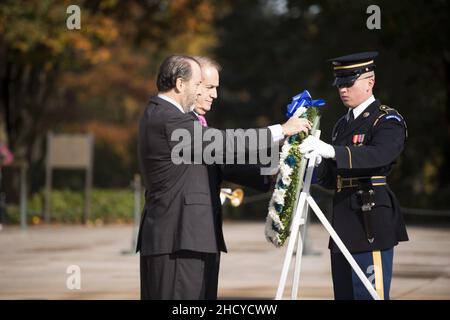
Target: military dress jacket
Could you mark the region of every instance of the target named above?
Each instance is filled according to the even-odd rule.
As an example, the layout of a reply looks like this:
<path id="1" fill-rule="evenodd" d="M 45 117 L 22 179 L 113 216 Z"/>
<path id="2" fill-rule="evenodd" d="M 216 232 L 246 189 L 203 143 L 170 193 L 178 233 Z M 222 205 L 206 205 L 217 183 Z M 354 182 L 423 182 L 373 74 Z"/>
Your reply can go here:
<path id="1" fill-rule="evenodd" d="M 325 159 L 319 166 L 316 171 L 318 183 L 326 188 L 336 190 L 333 199 L 333 210 L 331 221 L 334 228 L 349 251 L 353 253 L 387 249 L 397 245 L 399 241 L 407 241 L 408 237 L 398 201 L 387 184 L 375 185 L 370 187 L 374 191 L 372 207 L 368 215 L 371 230 L 374 238 L 372 242 L 368 241 L 363 218 L 362 204 L 358 192 L 359 187 L 340 188 L 339 179 L 370 177 L 386 177 L 387 181 L 393 167 L 404 148 L 407 136 L 406 124 L 403 118 L 396 110 L 380 104 L 377 99 L 363 111 L 363 113 L 349 124 L 345 116 L 338 120 L 332 132 L 332 143 L 336 154 L 334 159 Z M 340 251 L 330 237 L 329 248 L 334 252 Z"/>

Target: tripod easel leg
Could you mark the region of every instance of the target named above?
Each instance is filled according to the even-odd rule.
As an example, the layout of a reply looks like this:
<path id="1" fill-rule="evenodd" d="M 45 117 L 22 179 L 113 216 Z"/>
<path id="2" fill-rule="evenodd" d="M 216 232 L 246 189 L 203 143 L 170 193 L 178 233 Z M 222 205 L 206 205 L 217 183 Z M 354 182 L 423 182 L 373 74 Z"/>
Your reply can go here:
<path id="1" fill-rule="evenodd" d="M 293 285 L 291 295 L 291 299 L 295 301 L 298 297 L 299 280 L 300 280 L 301 265 L 304 246 L 304 226 L 303 224 L 300 228 L 298 235 L 297 248 L 296 253 L 296 257 L 294 267 L 294 274 Z"/>
<path id="2" fill-rule="evenodd" d="M 299 283 L 301 271 L 301 265 L 304 250 L 305 246 L 306 229 L 306 225 L 308 217 L 309 206 L 307 202 L 306 202 L 302 211 L 303 223 L 300 227 L 299 231 L 299 235 L 297 245 L 296 257 L 294 271 L 294 275 L 292 291 L 291 298 L 297 300 L 298 298 Z"/>
<path id="3" fill-rule="evenodd" d="M 312 197 L 308 195 L 307 199 L 307 203 L 311 206 L 311 208 L 330 235 L 349 263 L 357 275 L 371 295 L 375 300 L 380 300 L 379 296 L 355 260 L 346 247 L 325 216 Z"/>
<path id="4" fill-rule="evenodd" d="M 290 264 L 291 264 L 291 260 L 293 255 L 294 247 L 296 243 L 297 238 L 299 235 L 299 230 L 300 224 L 303 224 L 303 220 L 299 210 L 303 209 L 306 204 L 306 193 L 301 192 L 298 204 L 297 211 L 295 215 L 292 223 L 291 232 L 289 239 L 288 245 L 284 260 L 283 267 L 275 299 L 278 300 L 282 299 L 282 297 L 285 287 Z"/>

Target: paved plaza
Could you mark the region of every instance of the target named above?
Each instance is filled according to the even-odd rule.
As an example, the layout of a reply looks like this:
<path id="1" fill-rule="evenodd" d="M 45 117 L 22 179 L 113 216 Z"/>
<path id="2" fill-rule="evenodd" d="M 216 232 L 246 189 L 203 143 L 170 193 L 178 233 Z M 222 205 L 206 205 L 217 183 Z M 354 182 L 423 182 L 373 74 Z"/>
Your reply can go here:
<path id="1" fill-rule="evenodd" d="M 25 232 L 16 227 L 8 227 L 0 232 L 0 299 L 139 299 L 139 256 L 130 253 L 133 232 L 131 225 L 113 225 L 96 227 L 59 225 L 30 227 Z M 219 288 L 220 299 L 273 299 L 278 283 L 286 248 L 276 249 L 264 239 L 264 224 L 259 222 L 226 222 L 223 227 L 230 253 L 222 254 Z M 450 228 L 408 227 L 411 241 L 400 245 L 396 248 L 394 260 L 394 271 L 391 295 L 392 299 L 450 299 Z M 309 245 L 308 253 L 303 259 L 299 293 L 301 299 L 333 299 L 329 255 L 327 247 L 328 237 L 323 227 L 319 224 L 312 224 L 308 230 Z M 81 289 L 67 289 L 66 283 L 69 276 L 66 272 L 69 265 L 78 265 L 81 271 Z"/>

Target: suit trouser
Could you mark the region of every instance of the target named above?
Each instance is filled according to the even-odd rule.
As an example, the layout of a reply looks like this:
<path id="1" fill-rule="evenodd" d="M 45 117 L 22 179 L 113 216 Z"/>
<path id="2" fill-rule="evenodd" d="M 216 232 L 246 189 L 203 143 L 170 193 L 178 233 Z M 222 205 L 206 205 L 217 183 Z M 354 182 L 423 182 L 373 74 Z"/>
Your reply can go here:
<path id="1" fill-rule="evenodd" d="M 351 254 L 377 292 L 381 299 L 389 300 L 389 294 L 392 275 L 393 263 L 393 248 L 385 250 L 356 253 Z M 352 268 L 342 253 L 339 252 L 335 253 L 331 252 L 331 263 L 333 283 L 334 293 L 336 300 L 371 300 L 372 298 L 370 294 Z"/>
<path id="2" fill-rule="evenodd" d="M 220 253 L 207 253 L 183 250 L 168 254 L 140 256 L 141 294 L 141 299 L 146 300 L 150 299 L 155 300 L 161 299 L 166 300 L 213 300 L 217 299 L 218 279 L 220 260 Z"/>

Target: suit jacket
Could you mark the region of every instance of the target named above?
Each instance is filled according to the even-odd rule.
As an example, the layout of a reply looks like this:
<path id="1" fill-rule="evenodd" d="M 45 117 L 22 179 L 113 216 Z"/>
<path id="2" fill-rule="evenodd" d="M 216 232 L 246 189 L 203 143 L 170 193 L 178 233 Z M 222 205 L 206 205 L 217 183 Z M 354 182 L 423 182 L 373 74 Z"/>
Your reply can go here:
<path id="1" fill-rule="evenodd" d="M 252 188 L 262 192 L 266 192 L 269 191 L 271 184 L 269 178 L 260 174 L 260 170 L 261 166 L 257 165 L 249 165 L 251 164 L 243 165 L 232 164 L 228 165 L 207 165 L 208 176 L 209 180 L 209 185 L 211 193 L 211 200 L 213 205 L 215 221 L 214 225 L 216 234 L 218 235 L 218 241 L 220 241 L 220 246 L 221 250 L 226 252 L 226 247 L 223 236 L 222 227 L 223 222 L 222 207 L 220 196 L 220 188 L 221 184 L 224 180 L 244 186 Z"/>
<path id="2" fill-rule="evenodd" d="M 336 190 L 338 174 L 344 178 L 378 176 L 388 176 L 392 170 L 394 164 L 404 148 L 407 134 L 405 121 L 396 110 L 382 105 L 376 99 L 364 112 L 348 125 L 344 115 L 335 125 L 332 135 L 332 143 L 336 152 L 335 160 L 325 159 L 318 168 L 318 182 L 325 187 Z M 339 192 L 335 192 L 333 203 L 332 225 L 350 252 L 358 252 L 387 249 L 396 245 L 400 241 L 407 241 L 408 237 L 398 201 L 388 185 L 373 187 L 375 205 L 370 212 L 370 222 L 374 237 L 374 243 L 369 243 L 366 236 L 362 217 L 361 204 L 357 194 L 358 188 L 344 188 Z M 330 238 L 329 248 L 334 252 L 340 251 Z"/>
<path id="3" fill-rule="evenodd" d="M 261 170 L 264 166 L 260 163 L 255 164 L 216 164 L 208 166 L 208 170 L 210 178 L 210 184 L 211 188 L 217 190 L 217 199 L 220 199 L 219 195 L 221 182 L 225 180 L 237 184 L 247 187 L 249 187 L 261 192 L 268 192 L 271 186 L 270 178 L 266 175 L 261 175 Z M 198 119 L 194 112 L 190 112 L 194 121 L 198 121 Z"/>
<path id="4" fill-rule="evenodd" d="M 268 177 L 260 174 L 261 165 L 257 164 L 212 164 L 207 166 L 208 175 L 211 199 L 215 219 L 214 224 L 219 244 L 222 251 L 226 251 L 226 246 L 224 241 L 222 228 L 223 220 L 222 206 L 220 196 L 220 190 L 221 184 L 224 180 L 245 186 L 250 187 L 262 192 L 267 192 L 270 188 L 271 184 Z M 190 113 L 194 121 L 198 121 L 197 117 L 194 113 Z"/>
<path id="5" fill-rule="evenodd" d="M 183 129 L 195 137 L 194 126 L 195 121 L 190 114 L 183 113 L 170 103 L 158 97 L 152 97 L 140 121 L 138 143 L 138 148 L 141 171 L 146 191 L 145 202 L 138 235 L 137 250 L 143 255 L 167 254 L 182 250 L 188 250 L 200 252 L 215 253 L 226 250 L 222 232 L 221 207 L 217 188 L 218 184 L 212 180 L 219 178 L 212 174 L 213 167 L 203 163 L 191 164 L 184 163 L 176 164 L 172 161 L 171 153 L 179 141 L 171 141 L 171 137 L 175 129 Z M 203 135 L 208 131 L 220 136 L 223 141 L 221 153 L 233 153 L 232 146 L 227 142 L 227 133 L 213 128 L 201 128 Z M 250 146 L 246 145 L 245 138 L 237 136 L 234 144 L 244 144 L 239 147 L 249 152 Z M 268 147 L 273 140 L 269 129 L 257 129 L 264 131 L 265 142 Z M 204 141 L 200 149 L 208 145 L 209 141 Z M 198 150 L 192 149 L 193 158 Z M 215 191 L 210 187 L 216 185 Z M 193 149 L 195 143 L 190 143 Z"/>

